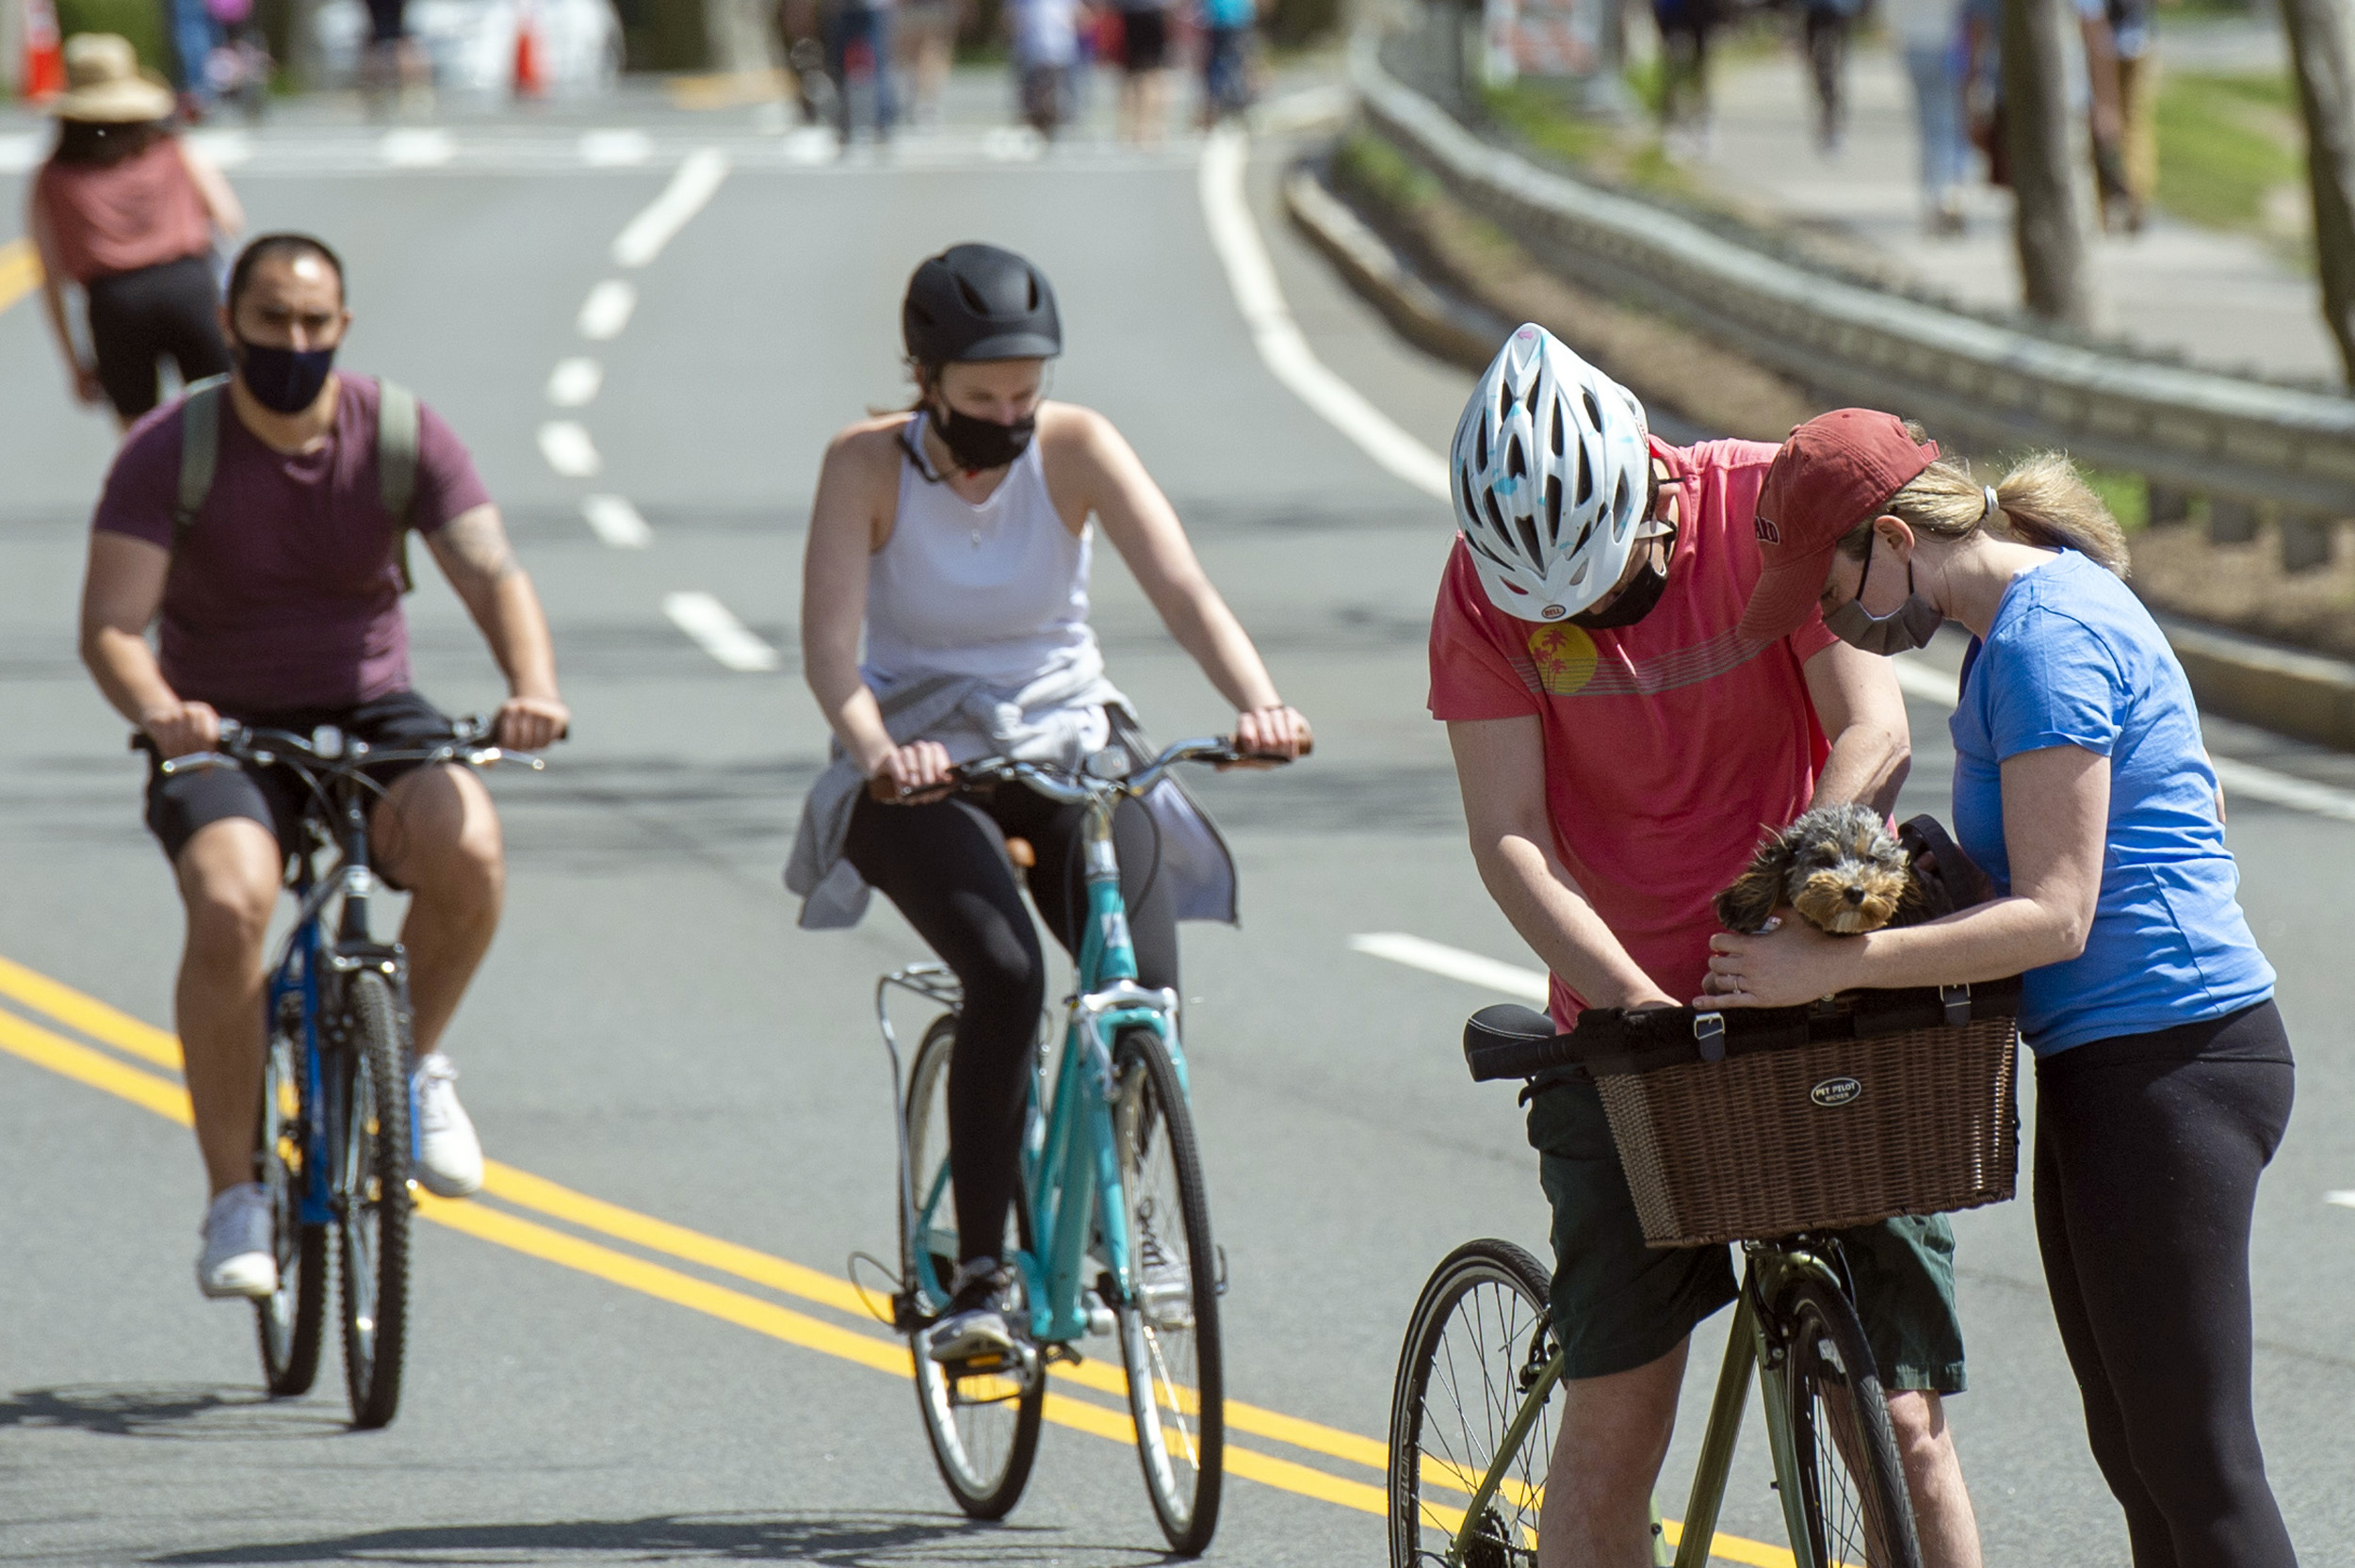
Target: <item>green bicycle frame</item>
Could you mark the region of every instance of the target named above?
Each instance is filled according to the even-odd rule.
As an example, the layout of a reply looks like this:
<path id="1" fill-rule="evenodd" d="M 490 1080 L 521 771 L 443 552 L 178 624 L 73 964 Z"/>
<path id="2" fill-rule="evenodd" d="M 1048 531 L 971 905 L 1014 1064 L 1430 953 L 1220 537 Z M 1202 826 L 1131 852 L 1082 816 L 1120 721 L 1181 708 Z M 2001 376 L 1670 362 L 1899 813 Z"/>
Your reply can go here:
<path id="1" fill-rule="evenodd" d="M 1788 1415 L 1786 1350 L 1769 1336 L 1762 1302 L 1778 1298 L 1790 1282 L 1809 1276 L 1837 1291 L 1843 1285 L 1830 1264 L 1811 1251 L 1773 1244 L 1749 1244 L 1744 1276 L 1672 1568 L 1706 1568 L 1739 1434 L 1753 1371 L 1757 1373 L 1765 1411 L 1771 1458 L 1790 1541 L 1801 1544 L 1810 1538 L 1799 1484 L 1796 1448 Z M 1450 1565 L 1465 1563 L 1476 1528 L 1564 1375 L 1564 1351 L 1554 1350 L 1516 1412 L 1494 1458 L 1475 1489 L 1450 1550 Z"/>

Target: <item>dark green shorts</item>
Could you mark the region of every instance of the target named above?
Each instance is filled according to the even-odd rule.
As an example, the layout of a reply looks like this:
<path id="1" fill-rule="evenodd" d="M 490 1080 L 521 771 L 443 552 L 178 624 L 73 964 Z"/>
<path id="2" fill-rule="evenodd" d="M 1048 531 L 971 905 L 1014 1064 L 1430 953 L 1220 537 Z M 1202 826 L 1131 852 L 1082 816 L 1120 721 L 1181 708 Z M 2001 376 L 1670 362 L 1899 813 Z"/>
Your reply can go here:
<path id="1" fill-rule="evenodd" d="M 1552 1211 L 1552 1239 L 1557 1265 L 1551 1287 L 1552 1321 L 1566 1351 L 1567 1377 L 1590 1378 L 1633 1369 L 1670 1352 L 1700 1320 L 1735 1300 L 1737 1286 L 1728 1247 L 1648 1248 L 1593 1082 L 1581 1077 L 1545 1087 L 1531 1099 L 1527 1136 L 1540 1155 L 1541 1180 Z M 1958 1393 L 1965 1387 L 1962 1336 L 1955 1303 L 1952 1226 L 1944 1215 L 1894 1220 L 1838 1234 L 1852 1276 L 1859 1312 L 1886 1389 Z"/>

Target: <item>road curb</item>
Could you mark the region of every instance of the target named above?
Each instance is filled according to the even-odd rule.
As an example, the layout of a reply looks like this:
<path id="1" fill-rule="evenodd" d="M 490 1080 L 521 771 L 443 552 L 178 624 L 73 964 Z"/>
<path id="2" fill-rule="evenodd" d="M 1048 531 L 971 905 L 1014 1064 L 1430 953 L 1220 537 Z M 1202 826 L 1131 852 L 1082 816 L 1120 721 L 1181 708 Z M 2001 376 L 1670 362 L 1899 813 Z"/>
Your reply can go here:
<path id="1" fill-rule="evenodd" d="M 2355 664 L 2154 612 L 2203 710 L 2334 749 L 2355 752 Z M 1326 186 L 1305 160 L 1289 170 L 1281 184 L 1286 211 L 1292 223 L 1405 337 L 1439 357 L 1475 370 L 1485 367 L 1510 327 L 1502 318 L 1435 285 Z"/>

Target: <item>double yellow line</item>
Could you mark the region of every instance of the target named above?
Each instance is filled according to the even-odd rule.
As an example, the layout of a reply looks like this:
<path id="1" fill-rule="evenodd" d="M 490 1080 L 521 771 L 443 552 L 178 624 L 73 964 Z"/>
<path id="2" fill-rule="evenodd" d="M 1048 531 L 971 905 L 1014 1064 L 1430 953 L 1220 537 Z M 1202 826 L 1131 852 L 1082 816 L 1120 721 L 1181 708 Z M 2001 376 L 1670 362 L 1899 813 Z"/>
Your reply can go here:
<path id="1" fill-rule="evenodd" d="M 798 1347 L 904 1379 L 913 1376 L 906 1342 L 865 1327 L 850 1328 L 512 1212 L 519 1209 L 866 1322 L 872 1321 L 867 1301 L 853 1285 L 802 1265 L 616 1204 L 496 1161 L 485 1161 L 485 1195 L 509 1207 L 417 1196 L 421 1217 L 443 1226 Z M 186 1125 L 192 1120 L 185 1088 L 149 1068 L 177 1075 L 182 1059 L 175 1036 L 66 985 L 0 956 L 0 994 L 24 1011 L 0 1007 L 0 1050 Z M 1089 1361 L 1054 1366 L 1044 1412 L 1047 1420 L 1126 1446 L 1134 1444 L 1125 1372 L 1114 1364 Z M 1229 1398 L 1224 1406 L 1227 1430 L 1384 1475 L 1389 1458 L 1383 1442 Z M 1388 1513 L 1385 1488 L 1229 1441 L 1224 1471 L 1287 1492 L 1377 1516 Z M 1757 1568 L 1794 1568 L 1790 1551 L 1719 1533 L 1713 1555 Z M 29 1012 L 146 1064 L 134 1065 L 22 1014 Z M 1118 1409 L 1061 1391 L 1058 1383 L 1118 1400 Z"/>
<path id="2" fill-rule="evenodd" d="M 0 312 L 4 312 L 41 285 L 44 273 L 37 250 L 30 240 L 20 239 L 0 244 Z"/>

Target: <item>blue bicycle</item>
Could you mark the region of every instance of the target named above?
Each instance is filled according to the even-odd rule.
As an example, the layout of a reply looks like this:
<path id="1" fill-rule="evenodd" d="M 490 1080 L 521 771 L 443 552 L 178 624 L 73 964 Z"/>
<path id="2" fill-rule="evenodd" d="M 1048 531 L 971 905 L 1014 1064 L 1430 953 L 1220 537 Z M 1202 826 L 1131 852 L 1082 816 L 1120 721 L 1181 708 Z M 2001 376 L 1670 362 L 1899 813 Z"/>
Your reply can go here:
<path id="1" fill-rule="evenodd" d="M 1223 1455 L 1223 1373 L 1217 1312 L 1225 1268 L 1213 1238 L 1189 1103 L 1176 993 L 1138 986 L 1112 828 L 1119 800 L 1145 796 L 1178 762 L 1266 763 L 1283 759 L 1244 755 L 1224 739 L 1181 743 L 1120 780 L 994 756 L 955 769 L 959 786 L 1019 783 L 1059 802 L 1084 806 L 1085 926 L 1051 1094 L 1045 1042 L 1038 1052 L 1021 1146 L 1019 1188 L 1005 1253 L 1016 1274 L 1006 1306 L 1021 1335 L 1011 1352 L 944 1365 L 928 1355 L 922 1334 L 947 1309 L 960 1252 L 948 1154 L 947 1087 L 960 991 L 946 966 L 924 962 L 882 978 L 876 1008 L 892 1065 L 900 1140 L 901 1288 L 892 1300 L 894 1327 L 909 1336 L 923 1422 L 940 1474 L 967 1515 L 999 1519 L 1019 1500 L 1035 1454 L 1049 1364 L 1080 1365 L 1076 1343 L 1090 1334 L 1116 1335 L 1138 1451 L 1155 1513 L 1173 1551 L 1192 1556 L 1207 1548 L 1216 1527 Z M 947 1009 L 925 1031 L 905 1078 L 886 1003 L 894 987 Z"/>
<path id="2" fill-rule="evenodd" d="M 274 1397 L 299 1397 L 315 1382 L 320 1353 L 332 1231 L 341 1267 L 341 1325 L 347 1389 L 356 1428 L 382 1428 L 398 1410 L 405 1338 L 415 1095 L 406 957 L 399 945 L 376 942 L 369 928 L 369 901 L 382 883 L 370 868 L 366 813 L 385 788 L 365 769 L 391 763 L 545 766 L 539 758 L 485 744 L 492 722 L 480 718 L 457 720 L 448 738 L 416 750 L 378 750 L 328 725 L 306 736 L 223 721 L 218 749 L 162 761 L 165 774 L 217 767 L 289 768 L 309 790 L 288 882 L 300 903 L 271 972 L 266 995 L 267 1043 L 254 1172 L 271 1197 L 278 1286 L 255 1304 L 267 1389 Z M 314 863 L 321 852 L 335 856 L 323 869 Z"/>

